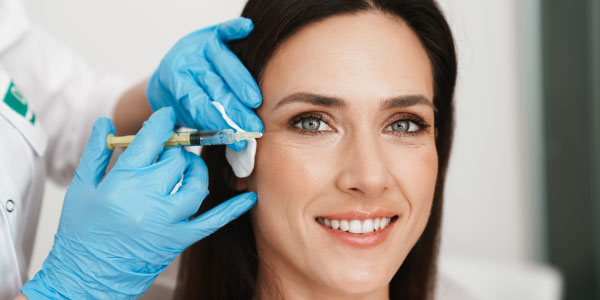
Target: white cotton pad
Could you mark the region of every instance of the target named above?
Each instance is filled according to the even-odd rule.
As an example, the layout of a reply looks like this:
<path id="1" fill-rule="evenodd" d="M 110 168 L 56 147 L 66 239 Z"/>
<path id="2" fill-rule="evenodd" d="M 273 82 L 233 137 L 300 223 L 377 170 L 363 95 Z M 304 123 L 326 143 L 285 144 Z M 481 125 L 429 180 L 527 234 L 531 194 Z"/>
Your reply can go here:
<path id="1" fill-rule="evenodd" d="M 249 176 L 253 172 L 257 144 L 256 139 L 247 140 L 247 145 L 242 151 L 238 152 L 234 151 L 230 147 L 226 147 L 226 158 L 233 170 L 235 175 L 239 178 L 244 178 Z M 231 119 L 226 113 L 224 107 L 220 103 L 213 101 L 212 103 L 222 116 L 227 123 L 238 132 L 246 132 L 234 122 Z"/>

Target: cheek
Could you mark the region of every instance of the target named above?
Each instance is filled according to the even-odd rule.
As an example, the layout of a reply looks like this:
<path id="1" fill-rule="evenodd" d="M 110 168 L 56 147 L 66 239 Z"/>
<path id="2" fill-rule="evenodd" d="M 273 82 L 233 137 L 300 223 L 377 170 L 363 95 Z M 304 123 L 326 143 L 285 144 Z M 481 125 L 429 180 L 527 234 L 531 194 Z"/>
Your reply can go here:
<path id="1" fill-rule="evenodd" d="M 296 144 L 292 141 L 285 141 L 281 142 L 274 138 L 269 138 L 262 141 L 258 144 L 256 160 L 256 171 L 253 177 L 253 186 L 268 198 L 275 198 L 272 200 L 279 201 L 287 198 L 300 196 L 307 197 L 306 187 L 316 188 L 323 183 L 329 168 L 323 164 L 323 157 L 319 155 L 318 151 L 311 151 L 305 146 Z M 284 198 L 279 200 L 276 198 Z"/>
<path id="2" fill-rule="evenodd" d="M 408 239 L 413 246 L 421 235 L 428 221 L 435 191 L 435 186 L 437 181 L 438 167 L 438 155 L 434 144 L 424 149 L 416 150 L 412 153 L 406 153 L 402 162 L 395 166 L 395 180 L 406 200 L 405 205 L 409 206 L 406 208 L 407 215 L 403 216 L 407 231 L 405 231 L 403 239 Z"/>
<path id="3" fill-rule="evenodd" d="M 308 138 L 298 133 L 287 131 L 283 129 L 272 128 L 267 124 L 269 135 L 265 136 L 258 142 L 257 149 L 255 173 L 253 177 L 254 187 L 266 194 L 273 196 L 310 198 L 314 191 L 317 191 L 331 183 L 331 178 L 334 174 L 332 165 L 337 154 L 335 150 L 336 139 L 331 137 L 322 137 Z"/>
<path id="4" fill-rule="evenodd" d="M 431 202 L 435 188 L 435 184 L 437 179 L 438 161 L 438 157 L 434 144 L 424 149 L 419 149 L 414 151 L 414 153 L 408 154 L 406 158 L 398 168 L 401 172 L 395 176 L 403 182 L 404 190 L 408 199 L 412 199 L 412 205 L 418 205 L 424 203 Z"/>
<path id="5" fill-rule="evenodd" d="M 298 226 L 298 222 L 303 218 L 305 209 L 312 200 L 317 198 L 321 191 L 325 190 L 331 181 L 328 177 L 332 175 L 331 166 L 326 164 L 326 160 L 314 145 L 304 145 L 300 144 L 292 138 L 283 135 L 265 137 L 258 143 L 255 170 L 250 181 L 250 189 L 257 191 L 258 201 L 255 214 L 263 223 L 267 222 L 272 224 L 263 224 L 268 226 L 275 225 L 282 230 L 288 226 L 281 226 L 286 224 L 293 228 Z"/>

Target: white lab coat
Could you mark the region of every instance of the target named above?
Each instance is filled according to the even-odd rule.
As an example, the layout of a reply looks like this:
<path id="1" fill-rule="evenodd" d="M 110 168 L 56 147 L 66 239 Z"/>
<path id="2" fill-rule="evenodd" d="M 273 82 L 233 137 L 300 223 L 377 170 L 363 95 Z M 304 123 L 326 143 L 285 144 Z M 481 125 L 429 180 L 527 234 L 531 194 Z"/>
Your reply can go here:
<path id="1" fill-rule="evenodd" d="M 54 180 L 66 184 L 72 177 L 84 148 L 93 122 L 100 116 L 111 117 L 116 102 L 129 83 L 122 79 L 111 76 L 105 76 L 91 70 L 79 56 L 27 21 L 21 0 L 0 0 L 0 81 L 0 299 L 9 299 L 17 295 L 21 286 L 26 280 L 40 208 L 46 171 Z M 12 106 L 5 100 L 10 82 L 14 83 Z M 14 107 L 15 94 L 28 113 L 21 114 Z"/>

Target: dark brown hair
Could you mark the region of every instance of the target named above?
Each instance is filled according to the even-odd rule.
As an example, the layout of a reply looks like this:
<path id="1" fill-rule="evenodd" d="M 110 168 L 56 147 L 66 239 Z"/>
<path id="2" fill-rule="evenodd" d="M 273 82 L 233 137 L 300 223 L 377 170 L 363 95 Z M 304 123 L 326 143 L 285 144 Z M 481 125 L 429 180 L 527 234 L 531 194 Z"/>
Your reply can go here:
<path id="1" fill-rule="evenodd" d="M 416 33 L 423 45 L 431 62 L 434 81 L 434 103 L 437 109 L 435 120 L 437 136 L 436 145 L 438 156 L 438 174 L 431 213 L 423 234 L 410 252 L 390 283 L 390 299 L 432 299 L 434 289 L 445 178 L 453 135 L 453 96 L 457 70 L 454 43 L 448 24 L 434 0 L 249 0 L 241 15 L 253 20 L 255 28 L 247 38 L 230 44 L 230 48 L 242 61 L 259 83 L 264 68 L 278 47 L 297 31 L 310 24 L 337 15 L 376 11 L 400 18 Z M 175 296 L 176 299 L 252 299 L 256 291 L 258 257 L 249 212 L 190 247 L 183 253 Z M 232 188 L 236 179 L 224 156 L 224 147 L 206 147 L 201 154 L 209 168 L 210 194 L 203 202 L 198 214 L 206 211 L 240 192 Z"/>

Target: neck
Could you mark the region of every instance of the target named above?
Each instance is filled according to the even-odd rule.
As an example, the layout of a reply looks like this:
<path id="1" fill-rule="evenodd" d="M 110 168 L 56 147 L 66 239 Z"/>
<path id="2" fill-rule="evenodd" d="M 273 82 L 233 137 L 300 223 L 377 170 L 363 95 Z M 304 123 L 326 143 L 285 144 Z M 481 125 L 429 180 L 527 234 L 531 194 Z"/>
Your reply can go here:
<path id="1" fill-rule="evenodd" d="M 287 270 L 277 269 L 266 266 L 263 262 L 259 262 L 259 267 L 257 281 L 256 292 L 254 300 L 272 299 L 299 300 L 315 299 L 334 300 L 363 300 L 361 299 L 389 300 L 389 284 L 378 290 L 371 292 L 360 294 L 349 294 L 344 291 L 334 290 L 328 287 L 317 286 L 316 284 L 311 284 L 309 280 L 305 279 L 300 276 L 295 276 Z"/>

